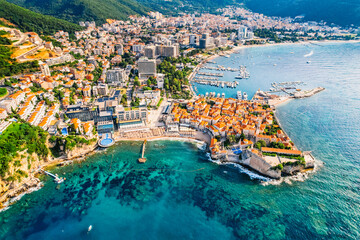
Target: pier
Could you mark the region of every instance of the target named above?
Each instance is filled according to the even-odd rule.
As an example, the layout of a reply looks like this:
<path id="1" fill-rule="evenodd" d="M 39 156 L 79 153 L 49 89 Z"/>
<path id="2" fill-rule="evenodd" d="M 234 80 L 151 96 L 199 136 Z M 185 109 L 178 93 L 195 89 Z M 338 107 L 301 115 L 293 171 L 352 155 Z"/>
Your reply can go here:
<path id="1" fill-rule="evenodd" d="M 292 96 L 297 92 L 301 90 L 297 87 L 301 85 L 306 85 L 304 82 L 300 81 L 295 81 L 291 82 L 278 82 L 280 83 L 275 82 L 271 83 L 272 89 L 271 87 L 269 91 L 266 92 L 269 93 L 269 94 L 279 92 L 283 92 L 288 95 L 291 96 Z"/>
<path id="2" fill-rule="evenodd" d="M 145 163 L 147 159 L 144 157 L 145 149 L 147 140 L 145 140 L 142 146 L 142 153 L 141 158 L 138 159 L 138 162 L 141 163 Z"/>
<path id="3" fill-rule="evenodd" d="M 199 72 L 196 74 L 200 75 L 209 76 L 222 77 L 225 75 L 222 73 L 218 73 L 204 72 Z"/>
<path id="4" fill-rule="evenodd" d="M 40 170 L 42 171 L 47 175 L 55 179 L 54 180 L 54 181 L 59 184 L 63 182 L 64 180 L 64 178 L 59 178 L 58 176 L 51 173 L 42 169 Z"/>
<path id="5" fill-rule="evenodd" d="M 220 81 L 216 79 L 217 80 L 212 80 L 204 78 L 193 78 L 195 79 L 191 81 L 198 83 L 198 84 L 207 85 L 224 88 L 225 87 L 232 88 L 236 88 L 239 83 L 236 81 Z"/>
<path id="6" fill-rule="evenodd" d="M 220 71 L 227 71 L 236 72 L 241 70 L 237 68 L 233 68 L 227 67 L 227 68 L 223 66 L 220 66 L 220 65 L 216 67 L 206 66 L 201 67 L 201 69 L 215 70 Z"/>

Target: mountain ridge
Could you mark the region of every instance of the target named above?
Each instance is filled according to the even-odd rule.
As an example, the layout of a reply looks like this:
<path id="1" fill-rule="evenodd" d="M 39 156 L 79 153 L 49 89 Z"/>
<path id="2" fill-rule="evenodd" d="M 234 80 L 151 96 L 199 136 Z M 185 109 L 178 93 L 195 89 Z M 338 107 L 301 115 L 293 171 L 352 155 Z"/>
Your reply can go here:
<path id="1" fill-rule="evenodd" d="M 112 18 L 121 20 L 125 20 L 130 15 L 138 14 L 143 15 L 147 13 L 150 9 L 133 0 L 108 0 L 104 1 L 100 0 L 65 0 L 61 1 L 53 0 L 8 0 L 8 1 L 36 12 L 49 15 L 75 23 L 79 23 L 81 21 L 95 21 L 98 23 L 104 23 L 107 18 Z"/>
<path id="2" fill-rule="evenodd" d="M 27 32 L 36 32 L 40 34 L 50 35 L 55 33 L 56 31 L 61 30 L 72 32 L 83 29 L 80 26 L 69 22 L 62 19 L 58 19 L 54 17 L 33 12 L 29 10 L 8 2 L 4 0 L 0 0 L 0 17 L 5 19 L 12 24 L 22 31 Z M 2 21 L 4 26 L 9 24 L 7 24 Z"/>

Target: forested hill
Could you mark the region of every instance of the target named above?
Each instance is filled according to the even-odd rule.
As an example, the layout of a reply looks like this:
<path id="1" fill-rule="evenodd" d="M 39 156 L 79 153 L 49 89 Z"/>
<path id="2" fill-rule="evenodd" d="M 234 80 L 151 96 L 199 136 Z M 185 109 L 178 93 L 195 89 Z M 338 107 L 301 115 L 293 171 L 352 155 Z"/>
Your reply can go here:
<path id="1" fill-rule="evenodd" d="M 36 12 L 52 16 L 76 23 L 80 21 L 90 21 L 94 20 L 98 23 L 103 23 L 108 18 L 118 19 L 122 20 L 133 14 L 145 15 L 148 11 L 153 10 L 159 11 L 166 14 L 174 14 L 180 11 L 201 11 L 214 12 L 218 8 L 224 7 L 228 5 L 244 3 L 246 7 L 253 11 L 272 16 L 289 16 L 293 17 L 303 15 L 307 21 L 319 21 L 323 20 L 329 23 L 333 23 L 343 26 L 347 26 L 352 24 L 360 26 L 360 0 L 170 0 L 74 0 L 8 0 L 8 1 Z"/>
<path id="2" fill-rule="evenodd" d="M 301 15 L 305 16 L 305 20 L 309 20 L 319 21 L 323 20 L 329 23 L 334 23 L 343 26 L 347 26 L 352 24 L 360 26 L 360 0 L 298 0 L 294 1 L 286 0 L 245 0 L 246 6 L 252 10 L 252 11 L 274 16 L 289 16 L 293 17 Z"/>
<path id="3" fill-rule="evenodd" d="M 24 32 L 30 32 L 28 31 L 36 32 L 40 34 L 42 33 L 46 35 L 52 34 L 59 30 L 63 30 L 68 32 L 72 32 L 82 29 L 79 25 L 74 24 L 64 20 L 58 19 L 52 16 L 48 16 L 33 12 L 8 2 L 4 0 L 0 0 L 0 18 L 4 18 L 13 24 L 19 29 Z"/>
<path id="4" fill-rule="evenodd" d="M 123 20 L 126 19 L 129 15 L 133 15 L 137 14 L 141 15 L 145 15 L 150 9 L 137 2 L 134 0 L 61 0 L 63 1 L 55 0 L 8 0 L 8 1 L 36 12 L 49 15 L 75 23 L 79 23 L 79 21 L 95 21 L 98 23 L 104 23 L 107 18 Z"/>

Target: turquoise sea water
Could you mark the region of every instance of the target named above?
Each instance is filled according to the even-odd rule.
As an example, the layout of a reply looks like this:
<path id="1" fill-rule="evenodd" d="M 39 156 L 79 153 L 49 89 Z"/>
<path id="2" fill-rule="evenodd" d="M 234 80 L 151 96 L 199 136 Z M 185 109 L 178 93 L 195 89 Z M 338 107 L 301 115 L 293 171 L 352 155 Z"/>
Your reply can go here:
<path id="1" fill-rule="evenodd" d="M 194 143 L 171 141 L 159 141 L 149 142 L 146 154 L 148 160 L 143 166 L 136 162 L 141 150 L 141 143 L 124 142 L 109 148 L 107 152 L 93 155 L 84 162 L 51 170 L 67 179 L 58 190 L 52 181 L 45 176 L 45 186 L 39 191 L 26 195 L 6 211 L 0 213 L 0 239 L 360 239 L 360 125 L 360 44 L 329 44 L 300 45 L 247 48 L 229 58 L 215 59 L 223 65 L 234 58 L 248 67 L 252 78 L 244 81 L 240 90 L 248 92 L 250 97 L 259 88 L 267 90 L 273 81 L 303 81 L 309 84 L 305 87 L 322 86 L 327 90 L 310 98 L 292 101 L 279 107 L 277 113 L 283 127 L 301 150 L 313 150 L 313 155 L 325 164 L 303 182 L 297 181 L 275 185 L 262 185 L 258 179 L 252 179 L 238 168 L 209 162 L 205 152 Z M 310 58 L 303 57 L 311 51 L 315 52 Z M 88 225 L 93 225 L 93 230 L 87 234 Z M 199 91 L 214 91 L 198 87 Z"/>

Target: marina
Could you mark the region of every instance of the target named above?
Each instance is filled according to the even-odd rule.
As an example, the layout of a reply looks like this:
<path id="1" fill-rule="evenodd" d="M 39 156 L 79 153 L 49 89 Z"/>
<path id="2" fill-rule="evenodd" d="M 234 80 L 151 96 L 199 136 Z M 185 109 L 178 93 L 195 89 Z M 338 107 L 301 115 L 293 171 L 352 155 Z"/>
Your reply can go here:
<path id="1" fill-rule="evenodd" d="M 240 66 L 240 71 L 239 75 L 234 78 L 239 79 L 246 79 L 250 78 L 250 74 L 247 70 L 245 66 Z"/>
<path id="2" fill-rule="evenodd" d="M 214 87 L 224 89 L 236 89 L 239 87 L 239 83 L 237 79 L 246 79 L 250 78 L 250 74 L 245 65 L 241 65 L 237 68 L 232 66 L 227 66 L 222 64 L 218 64 L 217 60 L 205 60 L 192 74 L 189 80 L 192 84 L 191 84 L 195 94 L 199 94 L 203 96 L 206 94 L 201 90 L 204 86 Z M 234 54 L 233 54 L 226 57 L 226 58 L 230 58 L 231 63 L 235 64 L 239 61 L 234 60 Z M 219 96 L 227 95 L 229 97 L 237 97 L 232 94 L 228 94 L 228 92 L 222 92 Z M 207 72 L 203 70 L 219 71 L 217 72 Z M 225 79 L 223 80 L 219 80 L 220 77 Z M 234 75 L 237 71 L 238 75 Z M 225 59 L 224 57 L 219 59 Z M 218 66 L 212 66 L 216 64 Z M 230 79 L 236 79 L 231 81 Z M 218 94 L 216 92 L 215 96 Z M 225 57 L 221 55 L 219 56 Z"/>

